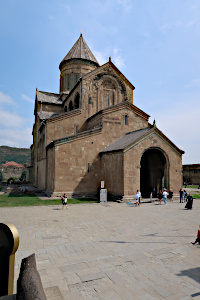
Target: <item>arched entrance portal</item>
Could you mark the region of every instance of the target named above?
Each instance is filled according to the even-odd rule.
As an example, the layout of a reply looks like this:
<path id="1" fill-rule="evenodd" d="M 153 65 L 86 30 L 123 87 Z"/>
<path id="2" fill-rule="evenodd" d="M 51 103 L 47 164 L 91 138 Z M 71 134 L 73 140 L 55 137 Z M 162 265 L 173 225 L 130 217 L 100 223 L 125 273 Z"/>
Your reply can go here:
<path id="1" fill-rule="evenodd" d="M 157 148 L 150 148 L 143 153 L 140 164 L 140 190 L 143 198 L 144 197 L 148 197 L 149 199 L 150 191 L 151 193 L 155 187 L 157 196 L 158 191 L 164 187 L 168 188 L 168 174 L 167 161 L 165 156 L 161 150 Z"/>

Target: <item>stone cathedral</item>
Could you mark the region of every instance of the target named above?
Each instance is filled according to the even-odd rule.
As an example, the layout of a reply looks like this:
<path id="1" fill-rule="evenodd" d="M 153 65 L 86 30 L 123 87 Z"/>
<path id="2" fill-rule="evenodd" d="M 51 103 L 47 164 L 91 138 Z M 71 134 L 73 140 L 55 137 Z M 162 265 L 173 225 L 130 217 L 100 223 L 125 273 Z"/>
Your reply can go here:
<path id="1" fill-rule="evenodd" d="M 33 126 L 33 143 L 31 147 L 31 176 L 34 183 L 38 188 L 42 189 L 50 196 L 62 195 L 65 191 L 69 197 L 97 197 L 101 181 L 104 181 L 109 194 L 115 197 L 120 197 L 125 200 L 132 199 L 137 189 L 141 191 L 143 197 L 148 197 L 153 188 L 160 189 L 164 187 L 177 193 L 182 185 L 182 151 L 159 130 L 156 125 L 148 122 L 150 116 L 139 108 L 134 105 L 133 96 L 134 86 L 120 71 L 109 58 L 108 62 L 101 66 L 99 64 L 81 35 L 59 65 L 60 73 L 60 94 L 36 90 L 34 116 L 35 114 L 35 122 Z"/>

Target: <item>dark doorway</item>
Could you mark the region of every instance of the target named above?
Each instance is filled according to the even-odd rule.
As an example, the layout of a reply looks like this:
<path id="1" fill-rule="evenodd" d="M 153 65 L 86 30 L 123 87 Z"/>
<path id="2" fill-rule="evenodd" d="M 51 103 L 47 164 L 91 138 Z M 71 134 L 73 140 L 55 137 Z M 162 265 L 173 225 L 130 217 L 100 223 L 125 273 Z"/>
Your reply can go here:
<path id="1" fill-rule="evenodd" d="M 153 191 L 154 187 L 156 196 L 160 189 L 162 190 L 163 188 L 164 187 L 168 188 L 168 181 L 167 162 L 165 157 L 162 151 L 156 148 L 151 148 L 144 152 L 141 159 L 140 166 L 140 187 L 141 193 L 143 198 L 149 198 L 150 194 Z"/>

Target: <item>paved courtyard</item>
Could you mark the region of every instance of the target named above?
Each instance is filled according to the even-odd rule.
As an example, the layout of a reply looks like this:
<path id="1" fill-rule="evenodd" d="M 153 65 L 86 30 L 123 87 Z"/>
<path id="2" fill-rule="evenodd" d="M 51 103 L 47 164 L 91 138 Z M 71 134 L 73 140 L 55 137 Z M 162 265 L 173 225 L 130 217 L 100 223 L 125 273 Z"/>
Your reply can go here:
<path id="1" fill-rule="evenodd" d="M 156 202 L 143 204 L 139 207 L 122 203 L 69 205 L 68 210 L 62 210 L 60 206 L 0 208 L 0 221 L 13 223 L 17 227 L 20 237 L 20 245 L 16 255 L 15 278 L 15 289 L 21 263 L 21 259 L 36 252 L 37 267 L 48 299 L 67 299 L 78 300 L 85 299 L 89 300 L 98 299 L 140 299 L 144 300 L 153 299 L 200 299 L 200 246 L 191 244 L 195 239 L 199 224 L 200 200 L 194 200 L 193 210 L 184 210 L 184 203 L 180 204 L 178 201 L 170 202 L 166 205 L 160 205 Z"/>

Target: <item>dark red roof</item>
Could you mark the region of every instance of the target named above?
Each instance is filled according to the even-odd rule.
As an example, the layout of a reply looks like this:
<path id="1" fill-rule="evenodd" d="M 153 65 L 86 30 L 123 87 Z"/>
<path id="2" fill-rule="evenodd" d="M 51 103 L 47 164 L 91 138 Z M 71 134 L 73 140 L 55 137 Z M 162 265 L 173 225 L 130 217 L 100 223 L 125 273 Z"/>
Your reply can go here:
<path id="1" fill-rule="evenodd" d="M 1 165 L 4 167 L 12 166 L 15 167 L 19 167 L 24 168 L 24 166 L 13 161 L 9 161 L 8 163 L 8 161 L 4 164 Z"/>

